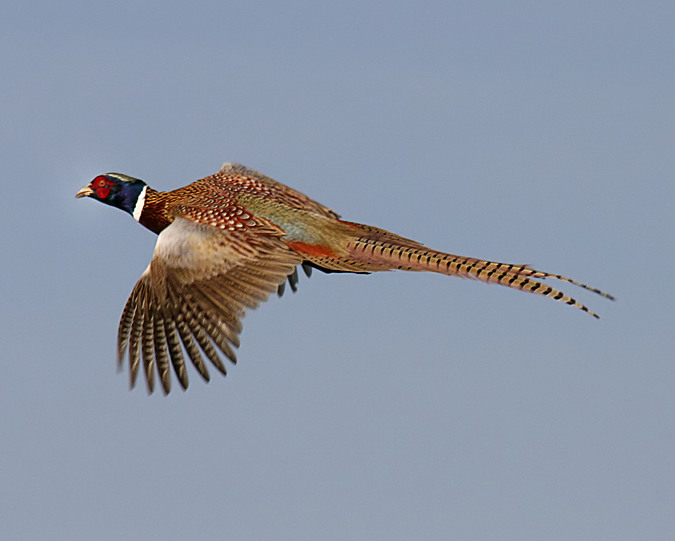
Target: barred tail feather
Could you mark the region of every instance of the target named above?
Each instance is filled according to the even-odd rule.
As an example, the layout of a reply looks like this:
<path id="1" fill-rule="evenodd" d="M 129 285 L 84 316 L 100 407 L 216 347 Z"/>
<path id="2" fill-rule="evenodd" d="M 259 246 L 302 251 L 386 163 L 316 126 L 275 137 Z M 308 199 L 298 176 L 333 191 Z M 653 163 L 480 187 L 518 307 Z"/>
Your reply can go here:
<path id="1" fill-rule="evenodd" d="M 532 269 L 526 265 L 507 264 L 449 254 L 425 248 L 425 246 L 369 226 L 364 233 L 348 243 L 348 257 L 359 262 L 370 270 L 396 269 L 412 271 L 426 271 L 480 280 L 487 283 L 493 283 L 549 297 L 575 307 L 590 314 L 596 318 L 600 318 L 597 314 L 589 310 L 586 306 L 560 291 L 535 279 L 554 278 L 577 286 L 612 300 L 614 297 L 600 290 L 558 274 L 552 274 Z"/>

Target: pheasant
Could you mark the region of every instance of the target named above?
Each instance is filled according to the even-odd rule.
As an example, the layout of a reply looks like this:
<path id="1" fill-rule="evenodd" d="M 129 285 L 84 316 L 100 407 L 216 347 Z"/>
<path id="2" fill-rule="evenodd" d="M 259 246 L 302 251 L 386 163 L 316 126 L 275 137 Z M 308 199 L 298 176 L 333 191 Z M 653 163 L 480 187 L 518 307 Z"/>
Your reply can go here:
<path id="1" fill-rule="evenodd" d="M 253 309 L 275 291 L 282 295 L 286 281 L 295 292 L 298 281 L 297 267 L 301 266 L 308 277 L 313 268 L 325 272 L 366 273 L 389 270 L 425 271 L 476 279 L 546 296 L 573 306 L 597 318 L 597 314 L 566 294 L 542 283 L 536 279 L 555 278 L 612 299 L 611 295 L 561 275 L 535 270 L 526 265 L 505 264 L 444 253 L 376 227 L 342 220 L 338 214 L 299 192 L 242 165 L 226 163 L 217 173 L 172 191 L 160 192 L 151 188 L 142 180 L 118 173 L 101 174 L 77 192 L 76 198 L 89 197 L 128 212 L 141 224 L 158 235 L 152 261 L 135 286 L 123 310 L 118 331 L 118 364 L 121 369 L 127 350 L 131 388 L 135 385 L 139 368 L 142 364 L 149 393 L 153 393 L 156 371 L 165 394 L 171 390 L 171 367 L 183 390 L 188 387 L 185 353 L 205 381 L 211 379 L 204 356 L 224 375 L 227 371 L 220 354 L 236 364 L 233 347 L 238 347 L 245 309 Z"/>

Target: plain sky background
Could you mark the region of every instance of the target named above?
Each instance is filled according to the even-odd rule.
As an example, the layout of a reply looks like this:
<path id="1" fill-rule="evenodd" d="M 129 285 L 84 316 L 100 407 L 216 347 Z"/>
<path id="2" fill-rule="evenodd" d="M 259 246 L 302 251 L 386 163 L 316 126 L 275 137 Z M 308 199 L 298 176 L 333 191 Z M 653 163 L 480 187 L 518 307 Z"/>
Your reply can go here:
<path id="1" fill-rule="evenodd" d="M 2 263 L 0 267 L 0 540 L 267 539 L 675 540 L 675 218 L 675 10 L 672 2 L 373 2 L 368 0 L 329 2 L 156 2 L 4 2 L 0 8 L 0 151 L 2 159 Z M 377 225 L 447 252 L 527 264 L 589 282 L 618 296 L 616 304 L 568 286 L 562 287 L 601 315 L 600 322 L 563 304 L 492 285 L 428 274 L 323 275 L 301 280 L 300 289 L 247 314 L 237 366 L 205 385 L 192 370 L 189 391 L 148 397 L 143 385 L 130 392 L 127 372 L 115 373 L 115 342 L 119 315 L 132 287 L 150 260 L 156 237 L 122 212 L 73 195 L 96 174 L 114 170 L 142 178 L 157 189 L 173 189 L 216 171 L 225 160 L 242 162 L 298 189 L 353 220 Z"/>

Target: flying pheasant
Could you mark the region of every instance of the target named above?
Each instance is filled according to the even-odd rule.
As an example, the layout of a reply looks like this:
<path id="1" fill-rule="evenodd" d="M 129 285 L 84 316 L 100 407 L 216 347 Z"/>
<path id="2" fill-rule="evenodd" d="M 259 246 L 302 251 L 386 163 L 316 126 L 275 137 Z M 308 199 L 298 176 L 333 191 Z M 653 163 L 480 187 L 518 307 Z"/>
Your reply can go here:
<path id="1" fill-rule="evenodd" d="M 421 244 L 375 227 L 341 220 L 338 214 L 295 190 L 244 166 L 227 163 L 218 172 L 182 188 L 167 192 L 157 192 L 141 180 L 117 173 L 102 174 L 76 193 L 76 198 L 90 197 L 128 212 L 140 223 L 158 235 L 152 261 L 135 286 L 123 310 L 118 333 L 118 360 L 121 367 L 128 348 L 131 387 L 135 385 L 141 360 L 149 392 L 153 392 L 156 369 L 165 394 L 171 389 L 171 365 L 183 389 L 188 387 L 185 352 L 205 381 L 210 379 L 204 354 L 223 375 L 227 372 L 218 349 L 234 364 L 237 358 L 231 346 L 238 347 L 245 309 L 254 308 L 274 291 L 282 294 L 287 279 L 294 292 L 298 283 L 297 266 L 301 265 L 308 277 L 313 268 L 326 272 L 368 273 L 393 269 L 433 272 L 476 279 L 546 296 L 576 307 L 596 317 L 587 307 L 561 292 L 535 279 L 553 278 L 576 285 L 613 300 L 611 295 L 561 275 L 534 270 L 525 265 L 506 264 L 448 254 L 426 248 Z"/>

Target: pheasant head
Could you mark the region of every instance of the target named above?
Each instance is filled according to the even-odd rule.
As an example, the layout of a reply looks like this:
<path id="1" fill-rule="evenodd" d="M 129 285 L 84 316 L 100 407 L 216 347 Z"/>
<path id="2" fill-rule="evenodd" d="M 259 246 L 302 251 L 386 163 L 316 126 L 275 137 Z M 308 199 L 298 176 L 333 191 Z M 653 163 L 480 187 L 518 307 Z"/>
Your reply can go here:
<path id="1" fill-rule="evenodd" d="M 138 220 L 138 218 L 143 209 L 147 187 L 146 183 L 139 179 L 118 173 L 107 173 L 96 177 L 86 186 L 79 190 L 76 195 L 77 198 L 86 197 L 90 197 L 97 200 L 125 211 Z"/>

